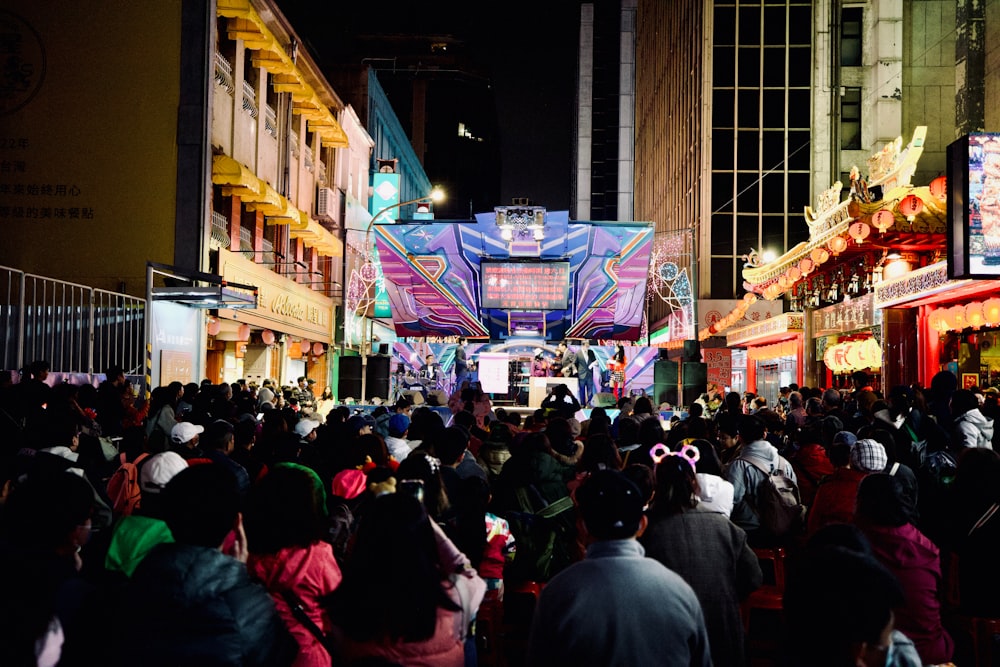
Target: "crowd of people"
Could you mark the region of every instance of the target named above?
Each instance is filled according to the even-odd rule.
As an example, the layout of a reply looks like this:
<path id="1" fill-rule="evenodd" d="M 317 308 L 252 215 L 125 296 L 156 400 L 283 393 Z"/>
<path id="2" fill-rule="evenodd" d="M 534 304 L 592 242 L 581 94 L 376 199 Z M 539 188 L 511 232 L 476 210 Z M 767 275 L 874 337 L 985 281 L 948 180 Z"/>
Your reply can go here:
<path id="1" fill-rule="evenodd" d="M 2 415 L 0 665 L 475 665 L 478 655 L 476 617 L 483 605 L 502 603 L 515 583 L 534 582 L 540 589 L 522 659 L 530 665 L 748 665 L 742 604 L 768 578 L 757 553 L 780 545 L 788 554 L 784 625 L 773 629 L 782 665 L 937 665 L 959 660 L 963 649 L 949 627 L 949 612 L 1000 617 L 1000 583 L 991 548 L 1000 533 L 1000 461 L 993 444 L 998 393 L 958 389 L 953 376 L 939 375 L 929 388 L 893 387 L 884 397 L 859 376 L 852 391 L 791 386 L 775 410 L 730 393 L 710 419 L 696 406 L 666 427 L 648 397 L 619 398 L 617 414 L 598 408 L 582 413 L 572 380 L 529 416 L 483 404 L 474 390 L 454 403 L 451 420 L 404 398 L 369 415 L 311 400 L 307 379 L 295 387 L 171 383 L 154 390 L 148 402 L 138 399 L 120 369 L 109 369 L 100 386 L 47 383 L 47 364 L 38 361 L 23 377 L 0 387 Z M 775 475 L 789 481 L 802 508 L 797 520 L 777 531 L 765 506 L 766 490 Z"/>

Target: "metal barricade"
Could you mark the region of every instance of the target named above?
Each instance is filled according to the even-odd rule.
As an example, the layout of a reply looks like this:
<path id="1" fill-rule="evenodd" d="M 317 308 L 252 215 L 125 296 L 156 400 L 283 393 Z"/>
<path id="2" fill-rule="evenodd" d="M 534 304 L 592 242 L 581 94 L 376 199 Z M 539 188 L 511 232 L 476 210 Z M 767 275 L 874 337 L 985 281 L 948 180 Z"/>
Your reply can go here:
<path id="1" fill-rule="evenodd" d="M 92 377 L 115 365 L 122 367 L 129 376 L 144 376 L 145 357 L 144 324 L 147 309 L 145 299 L 27 273 L 0 265 L 0 361 L 3 370 L 19 370 L 36 359 L 49 361 L 51 372 L 68 376 L 86 375 Z"/>

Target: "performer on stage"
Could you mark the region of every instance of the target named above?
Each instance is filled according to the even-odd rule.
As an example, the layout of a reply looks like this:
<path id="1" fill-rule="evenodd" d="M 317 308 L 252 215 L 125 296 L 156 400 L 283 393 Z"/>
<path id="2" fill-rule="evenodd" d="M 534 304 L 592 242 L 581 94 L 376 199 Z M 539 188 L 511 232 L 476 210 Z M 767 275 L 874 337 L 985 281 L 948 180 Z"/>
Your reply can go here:
<path id="1" fill-rule="evenodd" d="M 627 362 L 624 348 L 621 344 L 617 344 L 615 352 L 608 364 L 611 380 L 612 390 L 617 400 L 621 398 L 625 395 L 625 370 Z"/>
<path id="2" fill-rule="evenodd" d="M 428 354 L 425 358 L 425 365 L 421 371 L 421 377 L 429 383 L 429 389 L 440 388 L 437 386 L 443 374 L 441 366 L 436 360 L 434 354 Z"/>
<path id="3" fill-rule="evenodd" d="M 589 348 L 589 341 L 583 340 L 576 354 L 575 360 L 580 402 L 584 407 L 588 406 L 594 393 L 594 375 L 593 370 L 599 365 L 595 352 Z"/>
<path id="4" fill-rule="evenodd" d="M 545 359 L 543 351 L 540 347 L 534 350 L 534 355 L 531 366 L 531 377 L 545 377 L 549 375 L 549 362 Z"/>
<path id="5" fill-rule="evenodd" d="M 467 341 L 465 337 L 460 337 L 455 350 L 455 386 L 461 387 L 463 382 L 470 379 L 469 367 L 467 357 L 465 346 Z"/>

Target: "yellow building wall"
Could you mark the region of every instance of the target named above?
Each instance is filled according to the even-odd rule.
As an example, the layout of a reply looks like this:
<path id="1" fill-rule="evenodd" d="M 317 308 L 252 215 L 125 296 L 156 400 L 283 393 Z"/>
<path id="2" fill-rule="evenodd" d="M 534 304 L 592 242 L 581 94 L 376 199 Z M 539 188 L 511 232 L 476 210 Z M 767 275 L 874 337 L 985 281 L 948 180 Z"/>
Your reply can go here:
<path id="1" fill-rule="evenodd" d="M 173 257 L 177 156 L 176 133 L 180 78 L 181 0 L 157 0 L 153 2 L 39 2 L 35 0 L 11 0 L 0 11 L 0 27 L 6 44 L 17 43 L 21 78 L 15 89 L 0 93 L 0 162 L 0 265 L 100 288 L 143 295 L 147 260 L 171 264 Z M 3 53 L 9 67 L 11 53 Z"/>

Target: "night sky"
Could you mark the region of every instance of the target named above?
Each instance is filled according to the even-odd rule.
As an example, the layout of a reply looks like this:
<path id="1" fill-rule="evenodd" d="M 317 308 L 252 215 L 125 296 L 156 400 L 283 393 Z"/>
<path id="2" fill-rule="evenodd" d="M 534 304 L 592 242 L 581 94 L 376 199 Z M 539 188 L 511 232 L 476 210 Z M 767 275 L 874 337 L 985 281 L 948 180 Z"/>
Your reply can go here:
<path id="1" fill-rule="evenodd" d="M 572 175 L 572 142 L 580 0 L 513 0 L 503 3 L 389 1 L 352 3 L 278 0 L 279 5 L 306 45 L 324 61 L 349 58 L 358 33 L 447 34 L 466 39 L 469 47 L 490 71 L 496 98 L 502 168 L 499 205 L 509 204 L 512 197 L 525 197 L 551 210 L 568 210 Z"/>

